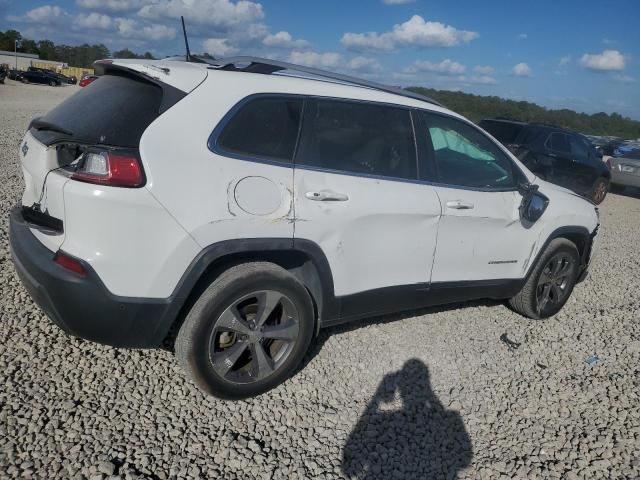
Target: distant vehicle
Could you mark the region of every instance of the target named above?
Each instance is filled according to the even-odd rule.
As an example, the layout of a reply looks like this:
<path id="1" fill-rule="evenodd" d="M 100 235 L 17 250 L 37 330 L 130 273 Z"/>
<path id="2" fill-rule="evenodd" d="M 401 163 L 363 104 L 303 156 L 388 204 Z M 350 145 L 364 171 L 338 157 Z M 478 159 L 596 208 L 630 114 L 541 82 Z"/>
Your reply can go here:
<path id="1" fill-rule="evenodd" d="M 49 73 L 41 71 L 29 71 L 21 73 L 21 81 L 31 83 L 44 84 L 52 86 L 59 86 L 63 83 L 56 74 Z"/>
<path id="2" fill-rule="evenodd" d="M 628 151 L 621 156 L 614 156 L 609 159 L 611 168 L 611 182 L 612 190 L 617 191 L 623 190 L 626 187 L 640 188 L 640 148 Z"/>
<path id="3" fill-rule="evenodd" d="M 56 72 L 51 70 L 35 67 L 29 67 L 27 71 L 34 71 L 41 72 L 52 75 L 59 79 L 61 82 L 61 84 L 76 84 L 78 79 L 74 76 L 69 77 L 61 73 Z"/>
<path id="4" fill-rule="evenodd" d="M 8 78 L 12 80 L 19 81 L 21 81 L 23 72 L 14 69 L 10 69 L 8 74 Z"/>
<path id="5" fill-rule="evenodd" d="M 79 84 L 80 87 L 84 87 L 88 85 L 94 81 L 99 77 L 96 75 L 88 74 L 90 75 L 85 75 L 81 77 Z"/>
<path id="6" fill-rule="evenodd" d="M 588 198 L 596 204 L 602 203 L 608 191 L 611 177 L 610 169 L 601 159 L 591 142 L 584 136 L 575 132 L 546 124 L 530 123 L 501 119 L 485 119 L 480 122 L 480 126 L 492 135 L 508 148 L 538 177 L 569 189 Z"/>
<path id="7" fill-rule="evenodd" d="M 625 141 L 622 139 L 617 137 L 607 136 L 597 136 L 589 135 L 585 137 L 587 137 L 595 147 L 598 152 L 601 156 L 613 156 L 615 149 L 619 147 Z"/>
<path id="8" fill-rule="evenodd" d="M 6 64 L 2 64 L 1 66 L 0 64 L 0 84 L 3 84 L 5 79 L 8 75 L 9 70 Z"/>

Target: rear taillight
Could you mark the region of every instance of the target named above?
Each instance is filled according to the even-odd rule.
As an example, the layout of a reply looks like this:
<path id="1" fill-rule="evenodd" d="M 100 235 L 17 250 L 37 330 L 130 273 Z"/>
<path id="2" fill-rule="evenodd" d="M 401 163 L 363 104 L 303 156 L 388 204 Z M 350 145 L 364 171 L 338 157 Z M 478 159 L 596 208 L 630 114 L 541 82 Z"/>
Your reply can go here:
<path id="1" fill-rule="evenodd" d="M 54 262 L 67 270 L 79 275 L 84 276 L 86 275 L 86 271 L 82 264 L 77 260 L 67 255 L 61 251 L 57 251 L 54 257 Z"/>
<path id="2" fill-rule="evenodd" d="M 128 150 L 110 150 L 108 151 L 88 151 L 84 153 L 77 167 L 71 174 L 72 179 L 85 182 L 110 186 L 135 188 L 143 186 L 145 182 L 145 177 L 141 163 L 136 152 Z"/>

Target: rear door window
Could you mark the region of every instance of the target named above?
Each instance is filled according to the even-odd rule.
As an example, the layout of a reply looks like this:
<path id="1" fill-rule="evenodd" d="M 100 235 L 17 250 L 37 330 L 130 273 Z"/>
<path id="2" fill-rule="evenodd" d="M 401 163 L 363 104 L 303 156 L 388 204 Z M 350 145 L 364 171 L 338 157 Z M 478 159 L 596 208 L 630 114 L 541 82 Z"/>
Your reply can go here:
<path id="1" fill-rule="evenodd" d="M 105 75 L 98 78 L 91 84 L 70 97 L 41 118 L 40 125 L 48 124 L 57 127 L 60 131 L 45 128 L 35 127 L 34 135 L 45 144 L 52 144 L 62 136 L 67 140 L 90 144 L 99 144 L 137 148 L 144 130 L 159 116 L 163 97 L 163 89 L 152 83 L 132 77 L 115 75 Z M 63 130 L 69 133 L 64 135 Z"/>
<path id="2" fill-rule="evenodd" d="M 570 136 L 570 142 L 572 157 L 576 160 L 582 163 L 589 163 L 589 156 L 590 148 L 586 141 L 579 137 L 574 135 Z"/>
<path id="3" fill-rule="evenodd" d="M 259 97 L 250 100 L 239 108 L 223 128 L 213 146 L 213 150 L 223 154 L 228 153 L 237 155 L 292 162 L 299 128 L 302 106 L 302 98 L 275 96 L 273 97 Z"/>
<path id="4" fill-rule="evenodd" d="M 301 137 L 296 158 L 296 164 L 323 169 L 356 174 L 371 175 L 402 179 L 417 179 L 416 150 L 411 119 L 410 110 L 370 103 L 319 99 L 308 99 L 305 108 Z"/>

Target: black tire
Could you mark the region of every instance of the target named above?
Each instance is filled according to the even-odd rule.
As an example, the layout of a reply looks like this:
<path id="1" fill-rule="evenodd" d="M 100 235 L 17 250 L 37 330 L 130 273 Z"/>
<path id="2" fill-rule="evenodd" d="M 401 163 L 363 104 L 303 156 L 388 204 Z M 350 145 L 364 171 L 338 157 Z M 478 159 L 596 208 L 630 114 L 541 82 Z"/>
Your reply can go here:
<path id="1" fill-rule="evenodd" d="M 312 339 L 314 330 L 314 311 L 312 301 L 305 287 L 288 272 L 275 264 L 263 262 L 240 264 L 223 272 L 202 294 L 192 307 L 178 333 L 175 344 L 176 357 L 183 368 L 203 391 L 223 399 L 243 399 L 263 393 L 286 380 L 296 369 L 302 360 Z M 294 339 L 281 340 L 275 338 L 273 331 L 282 332 L 289 328 L 296 331 Z M 263 306 L 269 303 L 267 295 L 281 298 L 269 315 L 261 315 L 261 310 L 270 310 Z M 254 325 L 264 316 L 264 327 Z M 214 357 L 218 357 L 220 361 L 214 363 Z"/>
<path id="2" fill-rule="evenodd" d="M 609 189 L 609 182 L 606 178 L 600 177 L 594 183 L 591 193 L 591 198 L 593 202 L 597 205 L 601 204 L 604 200 L 606 196 Z"/>
<path id="3" fill-rule="evenodd" d="M 574 243 L 564 238 L 558 238 L 551 241 L 538 260 L 521 291 L 509 301 L 510 306 L 517 312 L 526 317 L 534 319 L 541 319 L 551 317 L 560 311 L 570 296 L 575 285 L 579 273 L 580 257 L 577 249 Z M 549 289 L 547 290 L 545 281 L 550 277 L 549 265 L 556 265 L 553 261 L 557 258 L 565 259 L 571 262 L 561 285 L 555 281 L 549 282 Z M 546 292 L 549 297 L 546 303 L 542 301 Z"/>

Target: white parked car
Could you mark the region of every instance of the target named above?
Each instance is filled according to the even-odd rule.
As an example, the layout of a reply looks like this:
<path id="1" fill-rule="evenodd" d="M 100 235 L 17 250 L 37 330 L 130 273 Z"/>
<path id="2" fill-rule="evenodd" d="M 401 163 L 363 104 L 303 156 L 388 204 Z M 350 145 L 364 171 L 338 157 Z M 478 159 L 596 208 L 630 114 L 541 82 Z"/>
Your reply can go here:
<path id="1" fill-rule="evenodd" d="M 294 372 L 319 329 L 357 318 L 482 297 L 505 299 L 520 313 L 535 320 L 556 314 L 587 271 L 599 225 L 596 207 L 567 190 L 538 179 L 485 131 L 433 101 L 410 92 L 311 69 L 255 58 L 237 58 L 212 64 L 177 61 L 108 60 L 97 63 L 103 76 L 30 124 L 19 151 L 26 185 L 21 205 L 11 211 L 10 242 L 15 266 L 31 296 L 62 329 L 76 336 L 120 347 L 157 347 L 176 331 L 175 351 L 179 361 L 203 390 L 223 398 L 245 398 L 271 389 Z"/>

